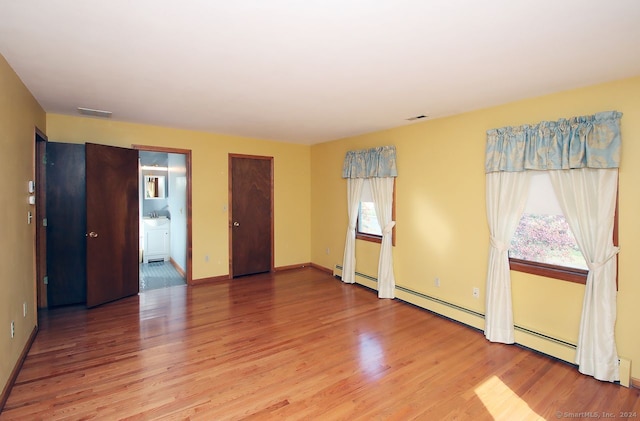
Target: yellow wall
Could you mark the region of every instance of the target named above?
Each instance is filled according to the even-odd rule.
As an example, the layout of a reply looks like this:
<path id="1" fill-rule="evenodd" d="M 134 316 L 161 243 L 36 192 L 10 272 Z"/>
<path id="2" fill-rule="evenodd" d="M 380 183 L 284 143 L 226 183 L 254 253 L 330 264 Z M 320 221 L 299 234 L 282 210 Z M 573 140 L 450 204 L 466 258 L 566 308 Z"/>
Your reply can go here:
<path id="1" fill-rule="evenodd" d="M 310 195 L 309 191 L 310 169 L 310 146 L 300 145 L 174 129 L 93 118 L 47 114 L 47 134 L 50 141 L 77 143 L 87 142 L 126 147 L 134 144 L 188 149 L 192 150 L 192 219 L 193 241 L 193 279 L 199 279 L 229 274 L 228 211 L 228 153 L 270 156 L 274 156 L 275 266 L 278 267 L 310 262 Z M 205 256 L 209 256 L 209 262 L 205 261 Z"/>
<path id="2" fill-rule="evenodd" d="M 396 284 L 412 290 L 484 314 L 484 295 L 488 253 L 488 229 L 486 219 L 484 162 L 485 134 L 488 129 L 614 110 L 623 111 L 622 125 L 623 147 L 619 186 L 619 275 L 618 314 L 616 331 L 619 355 L 637 362 L 632 367 L 632 376 L 640 379 L 640 338 L 638 334 L 636 309 L 640 301 L 637 262 L 640 251 L 640 195 L 637 191 L 640 171 L 640 77 L 629 79 L 507 104 L 496 107 L 312 146 L 311 153 L 312 262 L 330 268 L 341 263 L 347 224 L 346 182 L 340 178 L 342 161 L 347 150 L 392 144 L 396 146 L 399 175 L 396 188 L 397 244 L 393 250 Z M 514 315 L 516 325 L 576 344 L 584 285 L 512 272 Z M 379 248 L 378 244 L 356 241 L 357 272 L 376 277 Z M 480 300 L 472 297 L 473 286 L 481 289 Z M 439 289 L 433 284 L 436 276 L 442 281 Z"/>
<path id="3" fill-rule="evenodd" d="M 34 252 L 35 224 L 27 225 L 27 211 L 35 212 L 35 207 L 28 204 L 28 180 L 34 180 L 34 161 L 35 127 L 45 131 L 45 113 L 8 64 L 0 54 L 0 181 L 0 286 L 0 388 L 4 387 L 28 339 L 36 324 L 36 306 L 34 264 Z M 10 322 L 15 320 L 15 337 L 10 339 Z M 23 305 L 27 303 L 27 316 L 23 317 Z"/>

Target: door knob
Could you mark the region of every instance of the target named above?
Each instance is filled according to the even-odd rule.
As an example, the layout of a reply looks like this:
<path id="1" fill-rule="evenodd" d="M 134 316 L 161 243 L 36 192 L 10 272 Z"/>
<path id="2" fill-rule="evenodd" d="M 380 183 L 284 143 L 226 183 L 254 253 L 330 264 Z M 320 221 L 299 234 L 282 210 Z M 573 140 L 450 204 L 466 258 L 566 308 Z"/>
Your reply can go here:
<path id="1" fill-rule="evenodd" d="M 92 233 L 91 231 L 88 235 L 89 237 L 94 238 L 98 237 L 98 233 L 92 231 Z"/>
<path id="2" fill-rule="evenodd" d="M 236 227 L 237 227 L 241 225 L 237 222 L 233 222 L 233 226 Z"/>

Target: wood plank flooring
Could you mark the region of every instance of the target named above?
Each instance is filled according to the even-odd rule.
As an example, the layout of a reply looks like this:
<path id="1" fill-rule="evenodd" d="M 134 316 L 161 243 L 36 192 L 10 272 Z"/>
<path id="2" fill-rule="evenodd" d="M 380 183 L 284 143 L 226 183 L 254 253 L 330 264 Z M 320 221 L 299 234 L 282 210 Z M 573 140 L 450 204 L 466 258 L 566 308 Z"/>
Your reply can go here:
<path id="1" fill-rule="evenodd" d="M 42 314 L 39 331 L 0 418 L 4 420 L 115 419 L 196 419 L 211 420 L 266 419 L 343 420 L 534 419 L 588 418 L 593 414 L 612 413 L 614 418 L 638 418 L 640 411 L 640 391 L 602 382 L 578 373 L 575 367 L 520 347 L 489 343 L 480 332 L 397 300 L 379 300 L 373 291 L 354 285 L 346 285 L 320 270 L 304 269 L 247 277 L 214 284 L 154 290 L 90 310 L 66 307 Z"/>

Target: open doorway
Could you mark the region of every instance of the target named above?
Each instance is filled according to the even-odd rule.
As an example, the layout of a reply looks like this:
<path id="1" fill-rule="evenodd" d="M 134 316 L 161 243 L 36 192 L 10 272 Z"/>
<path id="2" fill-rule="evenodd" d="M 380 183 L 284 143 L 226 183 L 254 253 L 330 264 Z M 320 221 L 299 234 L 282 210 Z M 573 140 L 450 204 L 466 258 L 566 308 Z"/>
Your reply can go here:
<path id="1" fill-rule="evenodd" d="M 190 164 L 191 152 L 187 150 L 139 146 L 133 145 L 138 151 L 140 164 L 139 169 L 140 231 L 139 261 L 140 273 L 140 291 L 191 283 L 191 195 Z"/>

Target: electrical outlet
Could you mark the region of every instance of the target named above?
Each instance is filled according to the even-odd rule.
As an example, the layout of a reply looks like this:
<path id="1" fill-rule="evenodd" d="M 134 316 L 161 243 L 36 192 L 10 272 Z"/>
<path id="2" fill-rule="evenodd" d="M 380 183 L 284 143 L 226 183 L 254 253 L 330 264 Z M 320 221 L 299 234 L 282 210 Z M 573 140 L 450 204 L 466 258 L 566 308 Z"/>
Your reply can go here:
<path id="1" fill-rule="evenodd" d="M 205 262 L 209 262 L 209 255 L 205 255 L 205 259 L 204 257 Z"/>
<path id="2" fill-rule="evenodd" d="M 23 317 L 26 317 L 27 315 L 27 302 L 23 302 Z"/>
<path id="3" fill-rule="evenodd" d="M 477 297 L 478 299 L 480 295 L 480 291 L 479 288 L 475 287 L 474 286 L 472 293 L 473 297 L 477 299 Z"/>
<path id="4" fill-rule="evenodd" d="M 439 288 L 440 286 L 440 278 L 438 277 L 436 277 L 434 281 L 434 285 Z"/>
<path id="5" fill-rule="evenodd" d="M 15 334 L 15 325 L 14 321 L 11 321 L 10 330 L 11 339 L 12 338 L 14 338 Z"/>
<path id="6" fill-rule="evenodd" d="M 326 249 L 326 255 L 330 255 L 330 249 L 328 246 Z"/>

